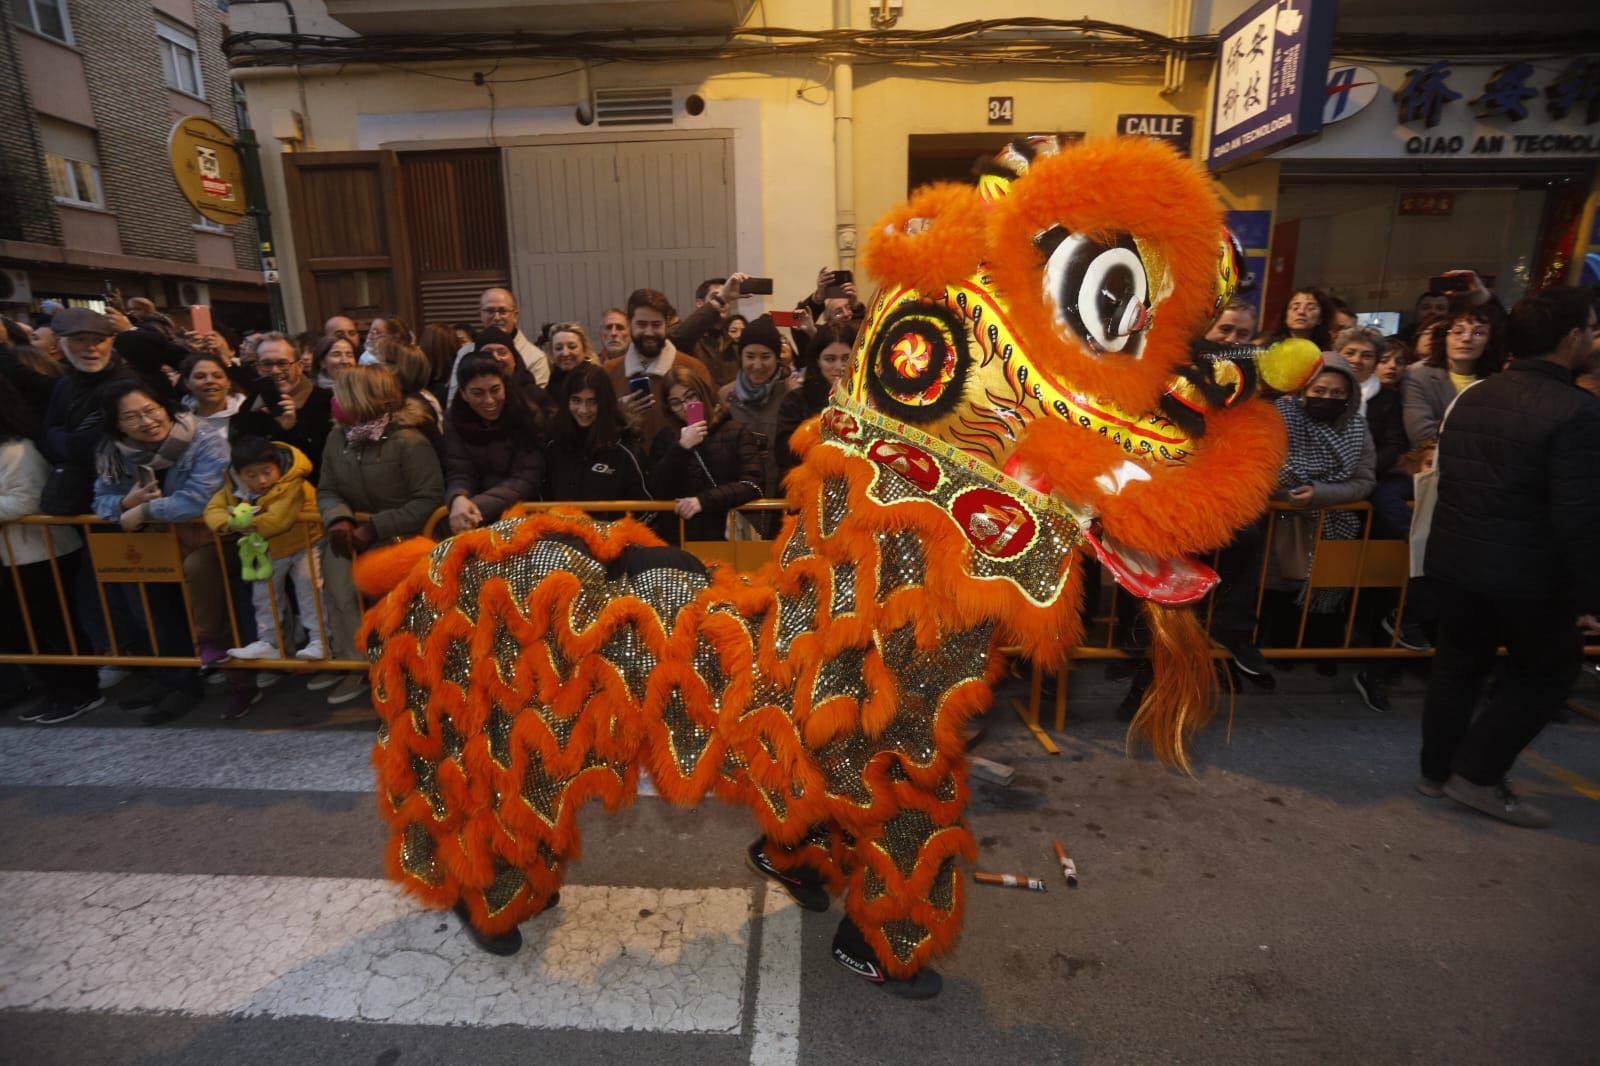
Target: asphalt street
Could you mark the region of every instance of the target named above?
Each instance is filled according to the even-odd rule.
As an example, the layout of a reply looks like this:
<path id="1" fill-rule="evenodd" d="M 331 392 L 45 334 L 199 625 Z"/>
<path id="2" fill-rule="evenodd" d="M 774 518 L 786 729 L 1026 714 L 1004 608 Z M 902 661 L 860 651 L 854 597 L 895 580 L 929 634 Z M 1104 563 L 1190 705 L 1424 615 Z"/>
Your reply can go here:
<path id="1" fill-rule="evenodd" d="M 1557 824 L 1545 832 L 1514 829 L 1413 792 L 1419 689 L 1412 678 L 1387 716 L 1366 710 L 1343 677 L 1324 680 L 1302 666 L 1272 693 L 1243 693 L 1231 729 L 1218 720 L 1200 740 L 1193 778 L 1126 754 L 1113 711 L 1118 693 L 1087 666 L 1073 679 L 1072 718 L 1049 756 L 1023 727 L 1003 692 L 976 753 L 1016 768 L 1011 786 L 976 783 L 971 813 L 982 869 L 1044 878 L 1044 894 L 970 884 L 963 942 L 941 965 L 946 991 L 933 1002 L 905 1003 L 868 986 L 829 960 L 830 939 L 841 912 L 805 914 L 745 869 L 742 851 L 755 834 L 747 813 L 721 805 L 681 811 L 647 795 L 617 815 L 586 811 L 584 850 L 557 909 L 527 924 L 522 953 L 502 960 L 472 950 L 449 915 L 421 911 L 382 878 L 383 833 L 370 789 L 370 711 L 326 708 L 291 677 L 243 722 L 220 721 L 221 689 L 179 726 L 143 730 L 132 715 L 107 708 L 61 728 L 15 725 L 0 731 L 0 1061 L 19 1064 L 420 1063 L 911 1063 L 1593 1063 L 1600 963 L 1600 727 L 1582 717 L 1548 728 L 1513 774 L 1522 791 L 1551 807 Z M 1050 849 L 1059 838 L 1075 858 L 1082 885 L 1066 889 Z"/>

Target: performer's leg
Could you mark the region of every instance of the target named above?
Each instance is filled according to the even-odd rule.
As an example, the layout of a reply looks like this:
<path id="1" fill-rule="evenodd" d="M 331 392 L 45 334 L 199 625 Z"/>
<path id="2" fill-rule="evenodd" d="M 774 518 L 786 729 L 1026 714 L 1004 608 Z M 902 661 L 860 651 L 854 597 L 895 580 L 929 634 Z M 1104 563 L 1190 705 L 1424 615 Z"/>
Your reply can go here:
<path id="1" fill-rule="evenodd" d="M 828 910 L 831 902 L 830 891 L 843 891 L 845 877 L 838 859 L 842 830 L 824 825 L 814 825 L 794 847 L 784 846 L 763 835 L 747 848 L 747 860 L 753 871 L 774 881 L 805 909 L 820 912 Z"/>
<path id="2" fill-rule="evenodd" d="M 974 838 L 961 818 L 942 819 L 929 812 L 949 804 L 929 795 L 926 808 L 908 805 L 858 840 L 846 906 L 848 916 L 835 939 L 835 957 L 843 966 L 900 994 L 921 998 L 937 994 L 940 978 L 927 966 L 933 957 L 950 949 L 958 937 L 963 909 L 963 890 L 957 859 L 975 854 Z M 941 794 L 955 797 L 965 788 L 953 772 Z"/>

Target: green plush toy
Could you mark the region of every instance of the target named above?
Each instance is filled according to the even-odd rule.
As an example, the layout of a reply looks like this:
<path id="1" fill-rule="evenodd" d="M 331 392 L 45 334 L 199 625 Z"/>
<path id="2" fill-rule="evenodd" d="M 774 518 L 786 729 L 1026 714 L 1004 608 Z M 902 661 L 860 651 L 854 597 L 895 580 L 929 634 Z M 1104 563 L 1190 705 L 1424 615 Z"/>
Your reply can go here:
<path id="1" fill-rule="evenodd" d="M 260 509 L 247 502 L 240 502 L 230 510 L 229 524 L 234 530 L 249 531 L 240 539 L 239 546 L 243 579 L 247 581 L 259 581 L 268 579 L 272 572 L 272 563 L 269 553 L 267 540 L 253 530 L 253 520 Z"/>

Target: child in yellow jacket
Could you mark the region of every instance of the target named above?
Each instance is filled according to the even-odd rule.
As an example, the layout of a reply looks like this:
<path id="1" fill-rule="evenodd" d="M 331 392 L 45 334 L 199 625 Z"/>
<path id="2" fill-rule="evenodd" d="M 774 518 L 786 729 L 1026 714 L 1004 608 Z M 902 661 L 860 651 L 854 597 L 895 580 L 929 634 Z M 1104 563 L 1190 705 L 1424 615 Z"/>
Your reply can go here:
<path id="1" fill-rule="evenodd" d="M 265 539 L 272 564 L 271 577 L 253 583 L 252 594 L 257 640 L 228 652 L 234 659 L 282 659 L 283 653 L 276 640 L 279 616 L 273 606 L 284 602 L 287 581 L 292 578 L 300 615 L 310 637 L 307 645 L 294 654 L 300 660 L 318 660 L 326 657 L 314 586 L 321 585 L 313 545 L 320 535 L 314 487 L 307 481 L 313 467 L 306 456 L 291 446 L 257 437 L 244 437 L 232 443 L 230 476 L 207 506 L 204 518 L 208 527 L 223 536 L 238 529 L 230 523 L 234 508 L 242 502 L 254 505 L 253 519 L 244 532 L 253 532 Z"/>

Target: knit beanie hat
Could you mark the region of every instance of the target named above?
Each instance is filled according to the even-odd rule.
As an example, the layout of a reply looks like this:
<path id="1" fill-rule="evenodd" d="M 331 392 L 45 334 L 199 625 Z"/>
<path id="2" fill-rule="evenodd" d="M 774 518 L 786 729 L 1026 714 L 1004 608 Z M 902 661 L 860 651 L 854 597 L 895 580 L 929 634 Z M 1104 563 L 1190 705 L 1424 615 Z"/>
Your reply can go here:
<path id="1" fill-rule="evenodd" d="M 514 352 L 516 351 L 514 336 L 497 328 L 490 327 L 482 330 L 477 334 L 474 352 L 482 353 L 488 345 L 500 345 Z"/>
<path id="2" fill-rule="evenodd" d="M 744 348 L 752 344 L 758 344 L 768 347 L 775 355 L 781 351 L 782 343 L 781 335 L 769 315 L 763 314 L 747 324 L 738 341 L 738 349 L 742 352 Z"/>

